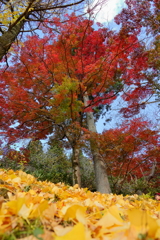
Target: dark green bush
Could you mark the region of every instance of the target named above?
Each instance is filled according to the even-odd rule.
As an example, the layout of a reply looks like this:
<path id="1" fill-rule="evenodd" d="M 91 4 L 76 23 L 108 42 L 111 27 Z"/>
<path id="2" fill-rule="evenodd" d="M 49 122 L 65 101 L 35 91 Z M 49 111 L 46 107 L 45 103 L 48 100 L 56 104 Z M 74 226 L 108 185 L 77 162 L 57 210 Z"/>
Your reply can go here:
<path id="1" fill-rule="evenodd" d="M 156 192 L 160 192 L 160 186 L 156 186 L 155 182 L 157 181 L 158 182 L 160 178 L 158 180 L 158 176 L 155 180 L 154 178 L 149 181 L 146 180 L 148 179 L 142 178 L 136 178 L 132 180 L 128 181 L 127 182 L 127 178 L 124 182 L 124 179 L 121 179 L 117 177 L 109 177 L 110 179 L 111 188 L 113 192 L 113 193 L 127 195 L 139 194 L 137 195 L 145 194 L 149 194 L 153 197 Z"/>

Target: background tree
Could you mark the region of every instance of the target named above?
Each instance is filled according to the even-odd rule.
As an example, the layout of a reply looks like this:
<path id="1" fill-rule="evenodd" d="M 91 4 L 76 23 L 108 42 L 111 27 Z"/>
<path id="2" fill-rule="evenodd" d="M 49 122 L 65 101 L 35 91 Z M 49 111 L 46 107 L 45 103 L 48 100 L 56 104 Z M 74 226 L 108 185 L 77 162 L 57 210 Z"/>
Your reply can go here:
<path id="1" fill-rule="evenodd" d="M 138 118 L 130 121 L 131 122 L 126 121 L 119 128 L 112 129 L 105 131 L 101 134 L 95 136 L 98 145 L 100 150 L 100 154 L 102 155 L 105 162 L 108 173 L 112 178 L 112 183 L 113 191 L 120 193 L 122 190 L 124 185 L 128 182 L 136 181 L 138 179 L 145 179 L 143 180 L 149 183 L 152 182 L 152 187 L 158 186 L 159 181 L 158 179 L 160 168 L 160 163 L 159 152 L 160 148 L 159 141 L 159 132 L 152 129 L 148 121 L 144 121 Z M 143 190 L 146 191 L 146 184 Z M 153 181 L 155 185 L 153 186 Z"/>
<path id="2" fill-rule="evenodd" d="M 92 191 L 95 191 L 96 189 L 95 175 L 93 162 L 92 157 L 89 157 L 89 159 L 86 155 L 85 156 L 81 150 L 81 152 L 79 156 L 80 165 L 81 171 L 82 186 L 83 188 L 87 188 Z"/>
<path id="3" fill-rule="evenodd" d="M 159 49 L 160 43 L 160 20 L 159 15 L 160 5 L 159 1 L 155 0 L 141 0 L 143 1 L 126 0 L 127 7 L 122 10 L 120 14 L 115 17 L 115 21 L 117 24 L 121 24 L 121 34 L 134 34 L 138 37 L 140 41 L 143 46 L 143 58 L 148 57 L 148 67 L 145 71 L 145 79 L 136 88 L 126 95 L 122 96 L 128 100 L 128 106 L 121 110 L 125 117 L 129 117 L 140 111 L 140 109 L 145 108 L 146 104 L 149 103 L 152 96 L 153 90 L 157 94 L 158 98 L 154 101 L 159 102 L 159 89 L 160 81 L 159 83 L 160 65 L 159 59 L 160 57 L 160 53 Z M 146 90 L 151 93 L 149 97 L 142 101 L 138 103 L 137 99 L 141 98 L 139 95 L 145 94 Z M 146 84 L 145 89 L 142 88 L 143 84 Z M 136 59 L 136 53 L 135 55 L 135 61 Z M 151 103 L 153 101 L 153 97 L 152 99 Z"/>
<path id="4" fill-rule="evenodd" d="M 25 148 L 22 147 L 20 150 L 21 151 L 16 150 L 9 145 L 5 145 L 7 146 L 1 148 L 1 157 L 0 167 L 3 168 L 9 169 L 11 168 L 15 170 L 22 168 L 24 168 L 25 164 L 26 166 L 30 160 L 29 157 L 29 151 Z"/>
<path id="5" fill-rule="evenodd" d="M 28 144 L 27 149 L 28 150 L 30 154 L 29 159 L 30 160 L 26 166 L 24 170 L 28 172 L 35 176 L 40 180 L 44 181 L 45 180 L 51 181 L 56 183 L 61 182 L 63 182 L 67 184 L 72 184 L 71 180 L 71 176 L 72 170 L 70 161 L 66 156 L 63 149 L 58 142 L 54 141 L 54 144 L 50 145 L 50 143 L 45 151 L 42 149 L 42 145 L 40 141 L 36 140 L 37 141 L 32 141 Z"/>

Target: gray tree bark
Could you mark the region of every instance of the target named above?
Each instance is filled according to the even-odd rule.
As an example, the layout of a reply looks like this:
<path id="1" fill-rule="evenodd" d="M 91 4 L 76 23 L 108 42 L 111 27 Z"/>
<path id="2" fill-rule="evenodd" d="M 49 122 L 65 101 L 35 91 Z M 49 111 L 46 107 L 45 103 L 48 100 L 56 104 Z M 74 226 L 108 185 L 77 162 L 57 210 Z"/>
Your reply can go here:
<path id="1" fill-rule="evenodd" d="M 71 148 L 73 149 L 72 161 L 73 177 L 73 185 L 78 184 L 80 188 L 81 186 L 81 179 L 80 166 L 79 161 L 80 149 L 75 146 Z"/>
<path id="2" fill-rule="evenodd" d="M 22 21 L 16 24 L 12 29 L 5 32 L 4 32 L 2 36 L 0 36 L 0 59 L 1 61 L 4 55 L 5 57 L 5 55 L 8 51 L 12 44 L 14 42 L 23 26 L 25 21 L 23 19 Z"/>
<path id="3" fill-rule="evenodd" d="M 108 179 L 108 177 L 105 165 L 99 153 L 99 151 L 97 147 L 95 146 L 94 141 L 91 140 L 90 142 L 91 150 L 93 158 L 96 182 L 96 187 L 97 191 L 101 192 L 102 193 L 111 193 L 110 185 Z M 89 131 L 95 133 L 97 132 L 96 127 L 94 120 L 94 117 L 92 112 L 86 112 L 87 119 L 87 123 L 88 129 Z M 86 94 L 83 99 L 84 99 L 84 105 L 87 106 L 88 104 L 89 99 L 87 94 Z"/>
<path id="4" fill-rule="evenodd" d="M 81 186 L 81 178 L 80 165 L 79 161 L 80 149 L 72 135 L 67 131 L 65 131 L 65 134 L 72 148 L 72 175 L 73 173 L 72 178 L 73 185 L 78 184 L 80 188 Z"/>

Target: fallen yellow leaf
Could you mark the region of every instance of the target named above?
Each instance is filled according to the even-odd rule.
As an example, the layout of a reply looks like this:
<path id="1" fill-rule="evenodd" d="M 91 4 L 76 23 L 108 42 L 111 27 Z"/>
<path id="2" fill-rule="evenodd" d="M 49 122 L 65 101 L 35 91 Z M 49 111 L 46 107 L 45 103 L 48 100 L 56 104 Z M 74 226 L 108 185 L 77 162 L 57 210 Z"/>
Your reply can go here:
<path id="1" fill-rule="evenodd" d="M 121 221 L 114 217 L 111 213 L 107 211 L 101 219 L 94 225 L 99 226 L 106 228 L 110 227 L 115 225 L 120 226 L 122 225 L 122 221 Z"/>
<path id="2" fill-rule="evenodd" d="M 79 240 L 87 240 L 85 234 L 85 228 L 83 224 L 81 223 L 79 223 L 73 227 L 72 230 L 67 233 L 63 236 L 56 236 L 54 240 L 76 240 L 74 239 Z"/>
<path id="3" fill-rule="evenodd" d="M 156 231 L 155 238 L 156 239 L 160 239 L 160 228 Z"/>
<path id="4" fill-rule="evenodd" d="M 56 226 L 54 227 L 54 231 L 57 236 L 63 236 L 72 230 L 74 228 L 72 226 L 64 227 L 61 225 Z"/>
<path id="5" fill-rule="evenodd" d="M 13 214 L 18 214 L 18 213 L 22 207 L 22 206 L 25 202 L 25 198 L 17 198 L 16 200 L 10 201 L 7 203 L 6 204 L 9 208 L 9 212 Z"/>
<path id="6" fill-rule="evenodd" d="M 130 209 L 127 211 L 128 215 L 128 219 L 132 226 L 134 226 L 137 232 L 137 234 L 141 233 L 143 234 L 147 233 L 149 237 L 155 237 L 155 233 L 157 232 L 158 228 L 158 224 L 157 220 L 151 217 L 146 210 L 139 209 L 133 208 L 135 209 Z"/>
<path id="7" fill-rule="evenodd" d="M 87 216 L 85 216 L 86 214 L 85 215 L 86 209 L 84 208 L 78 208 L 76 212 L 76 218 L 78 221 L 79 222 L 85 225 L 86 225 L 87 221 L 85 217 Z"/>
<path id="8" fill-rule="evenodd" d="M 26 204 L 23 204 L 21 208 L 18 213 L 19 216 L 21 216 L 26 219 L 27 218 L 28 218 L 33 207 L 33 204 L 32 204 L 28 207 L 27 208 Z"/>
<path id="9" fill-rule="evenodd" d="M 109 211 L 111 214 L 112 215 L 119 221 L 122 222 L 124 221 L 124 218 L 125 212 L 121 210 L 123 209 L 120 209 L 115 205 L 114 205 L 110 207 L 109 210 Z"/>
<path id="10" fill-rule="evenodd" d="M 30 215 L 31 218 L 40 217 L 42 216 L 43 211 L 47 209 L 49 206 L 48 202 L 45 200 L 39 204 L 37 204 L 35 205 L 33 210 Z"/>
<path id="11" fill-rule="evenodd" d="M 68 208 L 63 218 L 64 220 L 75 219 L 76 219 L 76 214 L 79 209 L 78 215 L 80 218 L 80 214 L 84 214 L 86 211 L 86 207 L 79 205 L 72 205 L 72 206 Z"/>

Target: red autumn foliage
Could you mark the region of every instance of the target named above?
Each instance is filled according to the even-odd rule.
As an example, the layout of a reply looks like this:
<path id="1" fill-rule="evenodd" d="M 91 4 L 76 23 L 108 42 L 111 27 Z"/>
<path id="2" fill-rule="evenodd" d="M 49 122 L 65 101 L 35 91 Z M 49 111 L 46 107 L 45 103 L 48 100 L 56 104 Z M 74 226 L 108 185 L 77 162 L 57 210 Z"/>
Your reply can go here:
<path id="1" fill-rule="evenodd" d="M 127 7 L 122 10 L 120 14 L 115 17 L 115 22 L 121 25 L 120 33 L 124 35 L 133 35 L 137 36 L 141 43 L 143 47 L 141 55 L 135 53 L 134 61 L 137 61 L 136 67 L 134 70 L 131 68 L 129 73 L 134 75 L 141 66 L 147 63 L 146 69 L 142 71 L 142 81 L 137 81 L 141 84 L 138 85 L 130 91 L 124 94 L 125 101 L 128 101 L 128 106 L 121 109 L 121 112 L 125 118 L 132 117 L 136 114 L 140 112 L 140 109 L 146 105 L 139 102 L 140 98 L 144 98 L 144 95 L 152 95 L 153 91 L 159 94 L 159 73 L 160 39 L 159 35 L 160 25 L 159 13 L 160 5 L 160 1 L 154 0 L 140 0 L 142 1 L 134 0 L 126 0 Z M 146 97 L 146 103 L 149 101 Z M 137 58 L 137 54 L 140 56 Z M 143 89 L 143 84 L 145 86 Z"/>
<path id="2" fill-rule="evenodd" d="M 159 30 L 159 14 L 160 4 L 159 0 L 140 0 L 142 1 L 134 0 L 126 0 L 127 8 L 123 9 L 122 12 L 115 17 L 115 22 L 118 24 L 122 24 L 122 29 L 123 31 L 127 31 L 128 33 L 132 33 L 139 34 L 142 30 L 142 26 L 143 28 L 143 32 L 144 30 L 147 35 L 151 34 L 155 35 L 158 34 Z"/>
<path id="3" fill-rule="evenodd" d="M 18 48 L 15 47 L 15 54 L 12 60 L 12 66 L 2 73 L 1 78 L 1 83 L 4 87 L 1 89 L 3 109 L 1 105 L 2 127 L 8 134 L 10 142 L 20 138 L 28 138 L 41 139 L 54 132 L 54 129 L 57 124 L 64 124 L 68 120 L 75 123 L 86 111 L 92 111 L 92 109 L 100 104 L 111 104 L 116 98 L 124 85 L 133 86 L 134 84 L 134 89 L 128 93 L 129 98 L 123 98 L 127 101 L 132 100 L 130 106 L 140 103 L 138 101 L 150 94 L 147 83 L 142 86 L 141 83 L 146 77 L 144 73 L 148 66 L 147 57 L 147 53 L 144 53 L 144 48 L 138 40 L 137 35 L 132 33 L 122 35 L 121 31 L 118 33 L 99 26 L 98 30 L 93 30 L 93 21 L 72 15 L 66 16 L 67 20 L 65 23 L 60 23 L 59 19 L 53 19 L 53 21 L 58 33 L 51 32 L 50 28 L 43 39 L 36 36 L 29 37 L 22 47 Z M 83 106 L 83 97 L 87 93 L 91 98 L 87 106 Z"/>
<path id="4" fill-rule="evenodd" d="M 139 119 L 134 119 L 129 122 L 127 121 L 123 123 L 120 127 L 113 129 L 108 130 L 103 132 L 103 133 L 96 136 L 96 140 L 98 143 L 100 150 L 100 152 L 106 164 L 108 173 L 113 176 L 116 176 L 130 180 L 135 178 L 135 177 L 139 178 L 144 177 L 149 177 L 155 165 L 154 175 L 150 177 L 155 177 L 158 173 L 160 164 L 160 159 L 159 155 L 160 147 L 159 136 L 158 131 L 152 130 L 149 123 L 138 118 Z"/>

